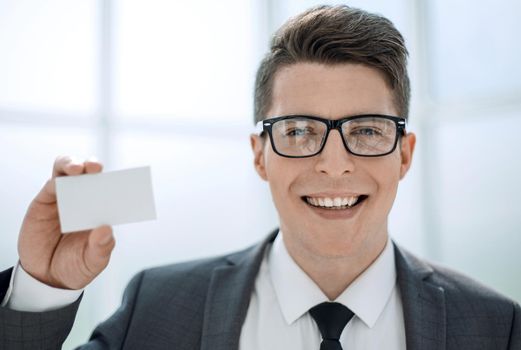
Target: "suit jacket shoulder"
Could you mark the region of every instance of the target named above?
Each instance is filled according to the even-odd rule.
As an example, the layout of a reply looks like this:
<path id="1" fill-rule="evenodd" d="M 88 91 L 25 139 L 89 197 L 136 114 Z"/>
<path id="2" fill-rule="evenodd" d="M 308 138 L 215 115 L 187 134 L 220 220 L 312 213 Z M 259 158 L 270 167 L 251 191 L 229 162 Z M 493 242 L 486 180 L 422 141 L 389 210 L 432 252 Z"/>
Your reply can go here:
<path id="1" fill-rule="evenodd" d="M 418 258 L 395 244 L 395 252 L 399 287 L 402 294 L 408 348 L 435 349 L 521 349 L 521 310 L 517 303 L 465 275 L 443 266 L 427 262 Z"/>
<path id="2" fill-rule="evenodd" d="M 246 315 L 257 272 L 260 266 L 266 247 L 275 236 L 273 234 L 261 243 L 235 253 L 212 258 L 168 265 L 144 270 L 134 277 L 126 289 L 121 307 L 111 318 L 97 327 L 85 349 L 119 348 L 132 349 L 170 349 L 175 344 L 175 349 L 195 349 L 212 350 L 237 349 L 242 324 Z"/>

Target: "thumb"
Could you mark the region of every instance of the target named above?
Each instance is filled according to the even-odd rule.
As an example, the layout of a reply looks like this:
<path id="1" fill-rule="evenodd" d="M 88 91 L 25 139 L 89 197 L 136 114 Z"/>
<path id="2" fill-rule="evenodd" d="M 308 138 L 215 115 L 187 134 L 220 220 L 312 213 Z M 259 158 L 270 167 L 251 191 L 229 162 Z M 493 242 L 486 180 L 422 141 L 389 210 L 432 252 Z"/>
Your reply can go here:
<path id="1" fill-rule="evenodd" d="M 102 226 L 90 231 L 86 248 L 84 255 L 85 263 L 89 271 L 96 275 L 98 275 L 108 264 L 112 250 L 114 249 L 115 243 L 112 228 L 109 226 Z"/>

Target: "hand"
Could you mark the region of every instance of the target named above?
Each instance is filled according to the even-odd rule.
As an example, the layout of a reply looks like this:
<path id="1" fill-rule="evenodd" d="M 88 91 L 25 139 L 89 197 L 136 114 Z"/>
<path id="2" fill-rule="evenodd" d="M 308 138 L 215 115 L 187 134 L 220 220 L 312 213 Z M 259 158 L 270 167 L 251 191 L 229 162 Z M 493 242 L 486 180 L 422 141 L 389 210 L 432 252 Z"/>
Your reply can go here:
<path id="1" fill-rule="evenodd" d="M 18 250 L 21 264 L 24 270 L 32 276 L 42 282 L 53 287 L 65 289 L 80 289 L 85 287 L 99 274 L 103 271 L 108 264 L 115 243 L 111 226 L 104 226 L 93 229 L 70 234 L 62 234 L 59 221 L 55 184 L 55 177 L 62 176 L 98 173 L 102 171 L 102 164 L 94 160 L 80 161 L 65 156 L 56 158 L 52 176 L 31 203 L 27 211 L 22 225 L 18 243 Z"/>

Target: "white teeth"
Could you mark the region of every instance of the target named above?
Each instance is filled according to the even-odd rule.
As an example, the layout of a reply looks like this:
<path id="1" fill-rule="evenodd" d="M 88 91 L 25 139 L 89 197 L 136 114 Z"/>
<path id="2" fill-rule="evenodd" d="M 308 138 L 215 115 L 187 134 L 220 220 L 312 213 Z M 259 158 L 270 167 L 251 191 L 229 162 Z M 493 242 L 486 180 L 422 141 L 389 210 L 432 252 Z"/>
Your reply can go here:
<path id="1" fill-rule="evenodd" d="M 353 196 L 349 197 L 345 197 L 343 198 L 339 197 L 331 198 L 327 197 L 321 198 L 316 198 L 306 197 L 307 202 L 312 205 L 322 207 L 333 208 L 350 207 L 357 203 L 359 196 Z"/>
<path id="2" fill-rule="evenodd" d="M 350 206 L 351 206 L 356 203 L 359 197 L 349 197 L 348 199 L 348 203 L 346 203 Z"/>

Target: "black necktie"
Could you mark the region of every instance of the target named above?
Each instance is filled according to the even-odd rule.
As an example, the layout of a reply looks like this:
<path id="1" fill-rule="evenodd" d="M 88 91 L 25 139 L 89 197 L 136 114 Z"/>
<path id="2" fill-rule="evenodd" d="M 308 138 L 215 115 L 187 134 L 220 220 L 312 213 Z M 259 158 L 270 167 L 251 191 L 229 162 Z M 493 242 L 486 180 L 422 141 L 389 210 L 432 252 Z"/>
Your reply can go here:
<path id="1" fill-rule="evenodd" d="M 309 310 L 310 313 L 316 322 L 323 338 L 320 346 L 320 350 L 343 350 L 339 340 L 342 332 L 346 325 L 353 316 L 353 312 L 343 305 L 335 302 L 326 302 L 319 304 Z"/>

